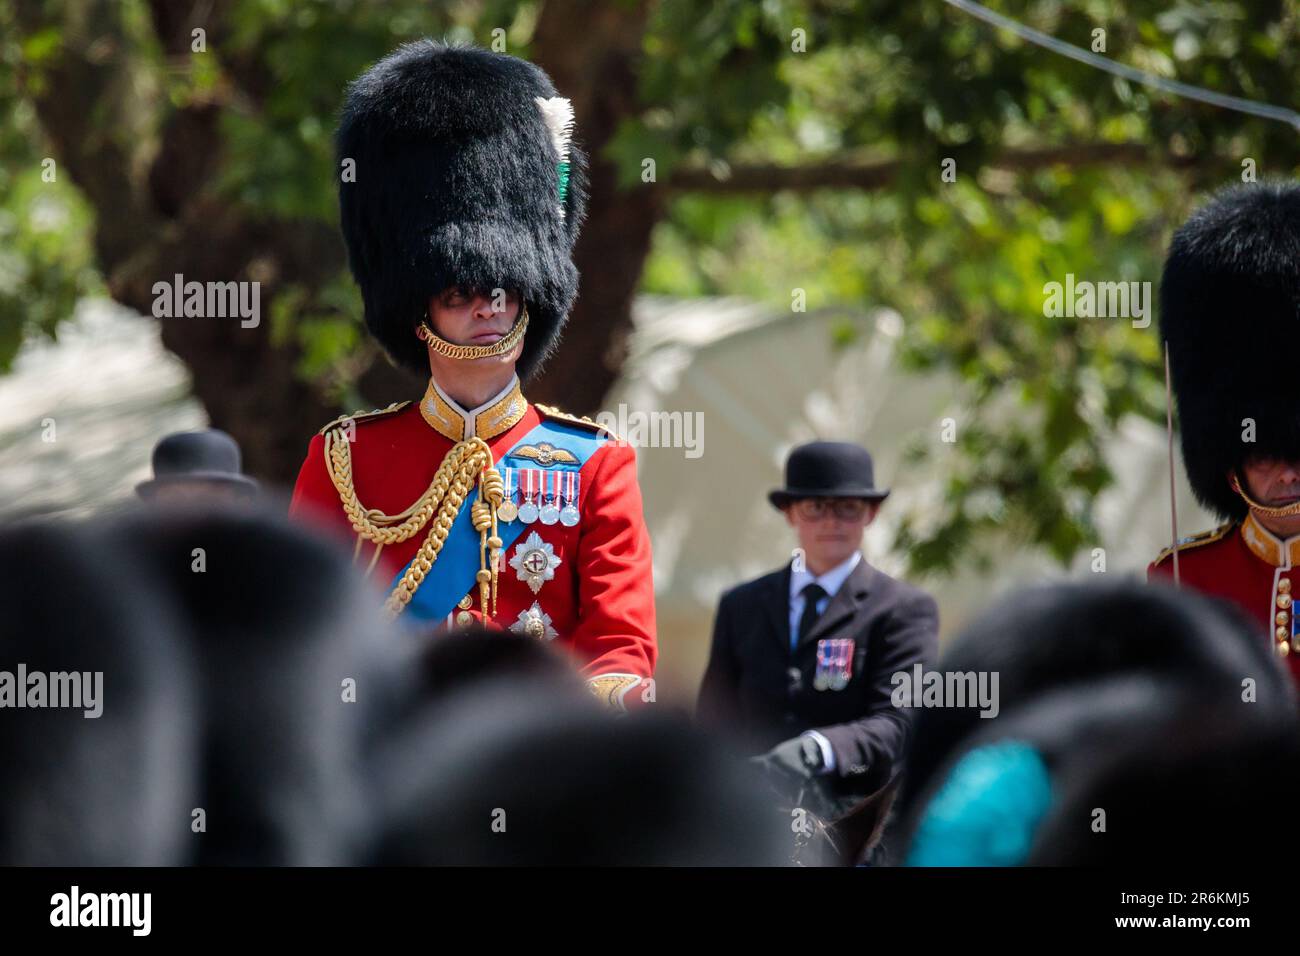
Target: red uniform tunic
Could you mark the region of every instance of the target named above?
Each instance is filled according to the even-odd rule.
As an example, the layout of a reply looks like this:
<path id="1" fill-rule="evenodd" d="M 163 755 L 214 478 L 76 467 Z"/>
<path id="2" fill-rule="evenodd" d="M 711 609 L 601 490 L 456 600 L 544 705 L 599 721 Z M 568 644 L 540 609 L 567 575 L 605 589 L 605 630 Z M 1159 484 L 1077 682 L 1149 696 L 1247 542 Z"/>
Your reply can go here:
<path id="1" fill-rule="evenodd" d="M 631 703 L 631 695 L 653 700 L 653 691 L 647 691 L 657 656 L 650 539 L 644 521 L 633 448 L 612 439 L 604 441 L 579 469 L 577 525 L 530 523 L 501 553 L 495 624 L 547 640 L 570 653 L 596 693 L 615 704 Z M 467 413 L 432 383 L 424 399 L 382 412 L 350 417 L 356 428 L 350 445 L 353 483 L 361 505 L 391 515 L 400 514 L 427 490 L 442 460 L 461 437 L 476 434 L 487 442 L 496 463 L 546 417 L 605 436 L 597 425 L 525 402 L 516 382 L 495 400 Z M 322 522 L 356 539 L 326 463 L 324 431 L 312 440 L 294 490 L 289 514 Z M 371 577 L 388 589 L 424 542 L 432 522 L 404 542 L 383 546 Z M 482 618 L 474 575 L 478 568 L 477 554 L 472 565 L 454 578 L 464 586 L 449 598 L 464 596 L 445 622 L 463 624 Z M 528 540 L 536 553 L 538 540 L 549 549 L 553 572 L 534 593 L 523 568 L 511 567 L 510 559 L 524 556 Z M 369 566 L 376 544 L 362 539 L 357 565 Z M 539 613 L 546 616 L 527 631 L 525 625 Z M 535 460 L 547 463 L 550 450 Z M 553 453 L 563 462 L 562 446 Z"/>
<path id="2" fill-rule="evenodd" d="M 1217 529 L 1183 541 L 1178 546 L 1180 583 L 1210 595 L 1225 598 L 1237 604 L 1264 628 L 1275 651 L 1283 657 L 1295 680 L 1300 686 L 1300 625 L 1296 623 L 1294 600 L 1300 593 L 1300 535 L 1281 541 L 1249 515 L 1243 522 L 1226 524 Z M 1167 549 L 1148 568 L 1148 579 L 1173 578 L 1173 549 Z"/>

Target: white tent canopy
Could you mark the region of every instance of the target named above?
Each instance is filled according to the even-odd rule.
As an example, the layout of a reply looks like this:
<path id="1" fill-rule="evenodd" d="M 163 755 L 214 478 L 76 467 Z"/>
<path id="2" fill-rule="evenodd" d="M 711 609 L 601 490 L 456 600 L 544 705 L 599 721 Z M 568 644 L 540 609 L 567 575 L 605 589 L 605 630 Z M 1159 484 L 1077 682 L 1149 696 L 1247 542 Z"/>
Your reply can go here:
<path id="1" fill-rule="evenodd" d="M 654 550 L 663 663 L 660 682 L 680 691 L 693 690 L 706 658 L 713 609 L 723 589 L 788 562 L 796 543 L 782 516 L 767 503 L 766 492 L 780 484 L 784 459 L 791 446 L 818 438 L 860 442 L 872 451 L 878 484 L 893 491 L 866 537 L 864 552 L 878 568 L 901 574 L 904 556 L 889 551 L 900 514 L 938 506 L 945 483 L 944 463 L 956 449 L 940 440 L 945 417 L 961 429 L 965 412 L 963 387 L 951 376 L 911 374 L 898 368 L 894 351 L 904 323 L 895 311 L 784 313 L 740 300 L 668 300 L 646 297 L 637 302 L 635 331 L 621 379 L 604 406 L 616 418 L 622 403 L 628 412 L 678 411 L 702 416 L 702 455 L 689 459 L 682 448 L 638 448 L 641 481 Z M 1108 446 L 1108 457 L 1118 483 L 1097 501 L 1097 521 L 1107 574 L 1138 573 L 1171 540 L 1165 430 L 1136 418 L 1126 422 Z M 939 603 L 945 636 L 1004 592 L 1021 585 L 1070 574 L 1045 555 L 1008 540 L 995 565 L 985 571 L 972 566 L 942 580 L 914 582 L 931 589 Z M 1195 503 L 1178 466 L 1180 534 L 1215 524 Z M 920 441 L 932 452 L 926 465 L 905 470 L 903 451 Z M 1072 574 L 1092 576 L 1093 554 L 1080 554 Z"/>

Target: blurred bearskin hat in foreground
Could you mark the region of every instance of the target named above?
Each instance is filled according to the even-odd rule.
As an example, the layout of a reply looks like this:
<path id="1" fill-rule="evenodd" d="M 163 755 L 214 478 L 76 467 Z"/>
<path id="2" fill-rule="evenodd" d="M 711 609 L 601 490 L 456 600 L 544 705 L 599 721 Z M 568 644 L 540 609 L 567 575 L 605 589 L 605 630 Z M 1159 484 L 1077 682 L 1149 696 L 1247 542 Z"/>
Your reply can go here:
<path id="1" fill-rule="evenodd" d="M 1058 585 L 1027 589 L 983 614 L 958 637 L 940 663 L 942 673 L 997 674 L 998 714 L 987 720 L 973 707 L 924 708 L 917 712 L 898 829 L 891 837 L 891 857 L 918 865 L 1012 865 L 1135 862 L 1160 847 L 1159 859 L 1195 861 L 1239 859 L 1263 832 L 1262 816 L 1248 808 L 1281 799 L 1300 774 L 1300 727 L 1291 680 L 1248 621 L 1227 604 L 1189 592 L 1128 582 L 1098 586 Z M 1093 808 L 1106 809 L 1105 831 L 1093 830 Z"/>
<path id="2" fill-rule="evenodd" d="M 118 553 L 139 564 L 180 613 L 185 626 L 180 633 L 194 656 L 196 679 L 190 695 L 200 719 L 198 807 L 204 808 L 208 826 L 186 844 L 179 863 L 229 865 L 340 865 L 352 862 L 369 831 L 366 785 L 361 768 L 374 723 L 386 717 L 385 702 L 401 679 L 398 669 L 404 662 L 380 613 L 380 598 L 355 575 L 345 552 L 266 507 L 242 512 L 179 511 L 128 516 L 107 529 Z"/>
<path id="3" fill-rule="evenodd" d="M 5 609 L 0 628 L 0 866 L 157 866 L 177 863 L 191 846 L 191 809 L 198 805 L 197 758 L 200 724 L 194 691 L 194 663 L 185 642 L 177 637 L 184 624 L 165 593 L 153 586 L 144 568 L 91 527 L 40 522 L 12 527 L 0 533 L 0 593 Z"/>
<path id="4" fill-rule="evenodd" d="M 1300 783 L 1300 737 L 1294 715 L 1276 713 L 1243 700 L 1207 702 L 1199 694 L 1166 679 L 1127 675 L 1068 687 L 1046 695 L 993 721 L 951 753 L 919 807 L 924 809 L 907 827 L 911 832 L 906 862 L 916 866 L 1095 865 L 1139 866 L 1154 861 L 1176 865 L 1236 865 L 1296 849 L 1297 839 L 1259 807 L 1284 805 Z"/>
<path id="5" fill-rule="evenodd" d="M 678 717 L 650 712 L 616 718 L 579 685 L 568 686 L 544 675 L 515 673 L 505 677 L 478 679 L 462 684 L 462 691 L 437 695 L 435 707 L 424 709 L 386 741 L 370 774 L 378 783 L 381 827 L 371 862 L 382 865 L 781 865 L 789 856 L 789 817 L 774 813 L 763 797 L 757 772 Z"/>

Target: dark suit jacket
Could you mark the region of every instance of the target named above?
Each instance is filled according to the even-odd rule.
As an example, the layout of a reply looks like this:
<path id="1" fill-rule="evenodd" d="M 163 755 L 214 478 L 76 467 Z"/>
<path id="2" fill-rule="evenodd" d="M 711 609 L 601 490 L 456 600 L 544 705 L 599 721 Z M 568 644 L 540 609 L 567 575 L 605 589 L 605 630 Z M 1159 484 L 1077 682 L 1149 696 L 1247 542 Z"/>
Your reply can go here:
<path id="1" fill-rule="evenodd" d="M 702 723 L 738 736 L 752 753 L 761 753 L 783 740 L 814 728 L 829 740 L 835 755 L 838 789 L 860 793 L 875 791 L 893 776 L 905 745 L 909 712 L 892 706 L 892 676 L 919 663 L 931 667 L 937 656 L 938 611 L 933 597 L 870 566 L 864 558 L 847 578 L 805 640 L 791 652 L 789 618 L 790 566 L 733 588 L 722 596 L 716 617 L 709 662 L 700 692 L 696 718 Z M 818 640 L 853 638 L 852 678 L 843 690 L 814 689 Z"/>

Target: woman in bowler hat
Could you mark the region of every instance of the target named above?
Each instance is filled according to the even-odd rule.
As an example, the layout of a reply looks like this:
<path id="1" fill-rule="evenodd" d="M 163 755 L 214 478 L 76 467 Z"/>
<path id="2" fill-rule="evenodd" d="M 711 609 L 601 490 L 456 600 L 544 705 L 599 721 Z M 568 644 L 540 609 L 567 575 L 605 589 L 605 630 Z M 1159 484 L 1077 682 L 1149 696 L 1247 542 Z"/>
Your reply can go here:
<path id="1" fill-rule="evenodd" d="M 851 443 L 819 441 L 796 447 L 786 461 L 784 486 L 768 494 L 794 531 L 800 548 L 788 565 L 724 592 L 717 611 L 710 655 L 696 714 L 701 722 L 732 734 L 795 794 L 824 798 L 822 806 L 844 806 L 885 788 L 896 776 L 904 748 L 906 713 L 891 704 L 892 675 L 932 661 L 937 655 L 938 612 L 929 595 L 876 569 L 861 555 L 861 536 L 890 492 L 876 487 L 872 458 L 866 449 Z"/>

